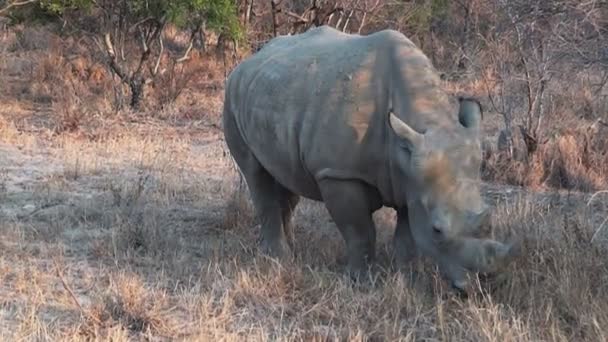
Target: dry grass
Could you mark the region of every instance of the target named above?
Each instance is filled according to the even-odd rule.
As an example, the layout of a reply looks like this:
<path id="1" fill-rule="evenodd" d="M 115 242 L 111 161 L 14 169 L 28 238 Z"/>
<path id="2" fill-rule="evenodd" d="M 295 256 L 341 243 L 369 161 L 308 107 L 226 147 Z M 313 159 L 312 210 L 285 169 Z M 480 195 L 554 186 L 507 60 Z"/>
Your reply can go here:
<path id="1" fill-rule="evenodd" d="M 570 130 L 549 139 L 540 145 L 532 155 L 522 159 L 512 158 L 506 152 L 490 153 L 484 161 L 484 178 L 488 180 L 497 181 L 534 188 L 546 188 L 567 189 L 590 192 L 606 189 L 608 185 L 608 175 L 606 171 L 608 164 L 608 155 L 605 148 L 608 142 L 608 136 L 603 128 L 593 132 L 587 127 L 575 130 Z"/>
<path id="2" fill-rule="evenodd" d="M 608 210 L 601 193 L 588 205 L 589 195 L 531 193 L 503 186 L 486 193 L 495 206 L 492 235 L 499 237 L 516 236 L 522 239 L 523 253 L 501 279 L 472 280 L 479 285 L 475 295 L 464 301 L 450 294 L 431 263 L 424 259 L 400 271 L 388 260 L 395 213 L 384 208 L 373 216 L 378 226 L 378 266 L 369 281 L 356 285 L 345 275 L 345 247 L 337 230 L 321 204 L 303 200 L 296 212 L 295 262 L 280 264 L 257 254 L 258 225 L 252 214 L 248 194 L 215 126 L 221 106 L 221 90 L 211 89 L 218 76 L 209 74 L 191 81 L 177 103 L 151 115 L 121 111 L 111 115 L 105 112 L 113 100 L 111 92 L 84 102 L 81 95 L 93 94 L 89 77 L 108 85 L 92 73 L 92 60 L 76 61 L 61 55 L 45 32 L 26 31 L 8 36 L 7 58 L 0 59 L 0 80 L 10 78 L 21 80 L 0 96 L 0 327 L 0 341 L 155 341 L 372 340 L 537 341 L 606 340 L 608 336 L 608 229 L 597 230 L 608 215 Z M 542 167 L 559 167 L 590 175 L 579 157 L 584 147 L 578 139 L 565 136 L 542 148 Z M 160 79 L 177 87 L 183 79 Z M 61 86 L 57 90 L 48 86 L 51 79 Z M 34 70 L 30 78 L 24 78 L 23 70 Z M 593 141 L 595 152 L 604 146 Z M 218 66 L 211 65 L 208 72 L 217 72 Z M 589 161 L 601 166 L 602 158 Z M 46 50 L 56 51 L 43 59 Z"/>
<path id="3" fill-rule="evenodd" d="M 238 177 L 221 141 L 201 145 L 185 138 L 163 139 L 144 134 L 129 134 L 125 131 L 121 136 L 84 144 L 79 137 L 55 138 L 54 147 L 32 153 L 46 155 L 46 165 L 28 186 L 11 183 L 2 205 L 0 271 L 2 319 L 0 337 L 4 340 L 228 340 L 400 340 L 533 341 L 606 340 L 608 321 L 606 243 L 608 235 L 600 234 L 592 244 L 591 237 L 607 210 L 600 200 L 588 207 L 583 199 L 555 199 L 556 195 L 521 194 L 497 201 L 493 234 L 500 237 L 516 235 L 523 239 L 524 253 L 509 269 L 509 276 L 500 282 L 480 281 L 477 294 L 465 301 L 450 295 L 430 263 L 420 262 L 410 271 L 398 272 L 388 260 L 392 215 L 387 209 L 375 216 L 380 228 L 379 268 L 369 283 L 353 284 L 344 273 L 344 245 L 321 205 L 306 201 L 297 209 L 296 262 L 282 265 L 256 254 L 256 236 L 259 230 L 251 215 L 246 189 L 238 186 Z M 35 168 L 27 155 L 14 150 L 12 158 L 23 160 L 22 170 Z"/>

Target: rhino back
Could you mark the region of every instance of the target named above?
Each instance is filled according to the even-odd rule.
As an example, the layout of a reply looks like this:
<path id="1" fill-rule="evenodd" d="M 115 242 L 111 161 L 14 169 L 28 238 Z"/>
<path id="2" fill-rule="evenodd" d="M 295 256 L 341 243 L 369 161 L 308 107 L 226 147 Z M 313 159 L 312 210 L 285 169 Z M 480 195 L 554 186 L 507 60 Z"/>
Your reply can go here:
<path id="1" fill-rule="evenodd" d="M 382 31 L 368 36 L 348 35 L 328 27 L 319 27 L 298 35 L 275 38 L 257 53 L 242 63 L 231 73 L 227 88 L 226 101 L 237 122 L 242 137 L 261 164 L 281 183 L 294 192 L 316 199 L 320 197 L 316 181 L 325 174 L 338 174 L 346 178 L 357 178 L 378 187 L 386 173 L 388 136 L 387 114 L 391 106 L 398 106 L 398 116 L 418 126 L 430 123 L 428 115 L 421 119 L 412 114 L 418 106 L 431 106 L 430 100 L 421 101 L 419 92 L 432 92 L 438 80 L 431 73 L 430 64 L 424 55 L 404 36 L 394 31 Z M 410 98 L 403 98 L 402 94 L 409 94 Z"/>

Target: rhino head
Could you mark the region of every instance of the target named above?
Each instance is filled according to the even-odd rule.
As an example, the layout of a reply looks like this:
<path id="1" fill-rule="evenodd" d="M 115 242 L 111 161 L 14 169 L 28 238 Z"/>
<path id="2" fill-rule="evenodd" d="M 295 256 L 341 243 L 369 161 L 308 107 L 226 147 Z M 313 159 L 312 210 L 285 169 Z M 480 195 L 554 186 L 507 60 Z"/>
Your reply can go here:
<path id="1" fill-rule="evenodd" d="M 440 127 L 421 133 L 416 131 L 390 112 L 390 124 L 399 141 L 392 153 L 393 163 L 398 179 L 393 182 L 394 192 L 404 194 L 402 202 L 407 206 L 410 231 L 418 251 L 435 259 L 444 275 L 451 281 L 452 286 L 461 289 L 466 286 L 466 271 L 483 272 L 494 272 L 505 266 L 517 250 L 514 245 L 486 239 L 479 239 L 474 237 L 481 226 L 488 223 L 490 215 L 489 210 L 481 196 L 479 186 L 482 153 L 480 139 L 480 127 L 482 116 L 482 109 L 477 101 L 469 99 L 460 99 L 459 122 L 456 127 L 448 129 Z"/>

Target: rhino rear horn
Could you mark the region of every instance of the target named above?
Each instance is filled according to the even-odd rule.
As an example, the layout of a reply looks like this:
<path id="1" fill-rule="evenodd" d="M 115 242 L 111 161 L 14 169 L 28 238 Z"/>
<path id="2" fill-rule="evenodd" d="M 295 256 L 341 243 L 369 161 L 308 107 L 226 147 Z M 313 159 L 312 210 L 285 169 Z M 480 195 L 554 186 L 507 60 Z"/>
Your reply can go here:
<path id="1" fill-rule="evenodd" d="M 392 112 L 389 113 L 390 121 L 390 125 L 394 132 L 411 148 L 415 148 L 419 146 L 422 142 L 424 138 L 422 134 L 416 131 L 400 119 Z"/>
<path id="2" fill-rule="evenodd" d="M 458 118 L 460 123 L 466 128 L 479 129 L 481 122 L 483 118 L 483 110 L 481 105 L 478 100 L 473 98 L 469 98 L 459 97 L 459 109 Z"/>

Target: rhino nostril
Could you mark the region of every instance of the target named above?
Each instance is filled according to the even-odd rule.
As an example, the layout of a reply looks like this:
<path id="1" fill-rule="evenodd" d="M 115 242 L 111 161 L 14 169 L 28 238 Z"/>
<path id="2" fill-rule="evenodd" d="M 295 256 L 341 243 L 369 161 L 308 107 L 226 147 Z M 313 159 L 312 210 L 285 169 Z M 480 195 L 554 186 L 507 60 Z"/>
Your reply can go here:
<path id="1" fill-rule="evenodd" d="M 433 226 L 432 229 L 433 229 L 433 233 L 439 235 L 443 233 L 441 232 L 443 232 L 441 228 L 437 226 Z"/>

